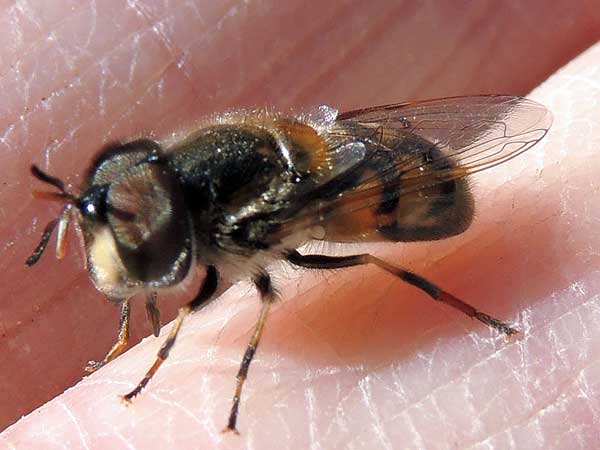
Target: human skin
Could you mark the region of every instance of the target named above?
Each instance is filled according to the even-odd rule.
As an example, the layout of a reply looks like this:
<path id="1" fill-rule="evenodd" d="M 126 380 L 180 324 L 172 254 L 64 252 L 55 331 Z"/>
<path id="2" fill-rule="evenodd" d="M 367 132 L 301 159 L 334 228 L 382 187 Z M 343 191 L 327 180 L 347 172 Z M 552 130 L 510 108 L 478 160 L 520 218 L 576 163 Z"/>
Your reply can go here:
<path id="1" fill-rule="evenodd" d="M 314 274 L 277 266 L 273 274 L 282 298 L 273 310 L 244 391 L 238 427 L 242 435 L 223 434 L 234 386 L 234 376 L 260 307 L 255 291 L 247 284 L 236 285 L 209 308 L 187 319 L 172 355 L 146 389 L 128 408 L 117 397 L 131 389 L 149 366 L 168 329 L 147 340 L 1 434 L 3 446 L 86 448 L 590 448 L 600 435 L 599 292 L 598 171 L 600 167 L 600 49 L 597 45 L 542 85 L 531 96 L 554 112 L 554 126 L 544 142 L 515 160 L 478 175 L 473 186 L 478 205 L 475 223 L 464 235 L 440 242 L 365 246 L 383 258 L 424 275 L 466 301 L 519 327 L 522 333 L 510 341 L 372 267 Z M 267 104 L 282 108 L 330 104 L 342 110 L 411 99 L 479 93 L 526 94 L 573 57 L 600 38 L 598 4 L 527 2 L 527 6 L 406 2 L 396 7 L 385 1 L 307 8 L 305 2 L 181 2 L 89 3 L 64 0 L 1 6 L 1 102 L 0 267 L 0 421 L 4 427 L 79 381 L 88 359 L 101 359 L 115 338 L 118 312 L 90 285 L 74 235 L 66 259 L 57 263 L 49 251 L 35 267 L 26 270 L 23 264 L 47 221 L 56 216 L 58 205 L 31 200 L 30 192 L 42 186 L 27 173 L 31 162 L 77 186 L 91 157 L 108 141 L 151 131 L 161 137 L 205 114 L 233 107 Z M 149 333 L 141 304 L 134 301 L 133 342 Z M 191 289 L 162 299 L 166 318 L 194 294 Z"/>

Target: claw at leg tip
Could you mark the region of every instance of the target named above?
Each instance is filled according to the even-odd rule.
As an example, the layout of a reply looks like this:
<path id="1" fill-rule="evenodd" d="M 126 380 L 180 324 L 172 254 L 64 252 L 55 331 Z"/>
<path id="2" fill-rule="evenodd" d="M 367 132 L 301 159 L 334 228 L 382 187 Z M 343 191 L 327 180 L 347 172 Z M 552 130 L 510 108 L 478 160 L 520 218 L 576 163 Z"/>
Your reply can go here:
<path id="1" fill-rule="evenodd" d="M 517 328 L 508 327 L 505 331 L 506 337 L 509 341 L 510 340 L 515 336 L 519 335 L 521 333 L 520 330 L 516 329 Z"/>
<path id="2" fill-rule="evenodd" d="M 228 433 L 232 433 L 236 435 L 240 435 L 240 434 L 236 428 L 232 428 L 228 426 L 222 430 L 222 431 L 223 434 Z"/>
<path id="3" fill-rule="evenodd" d="M 88 361 L 87 365 L 84 367 L 84 371 L 88 373 L 93 373 L 98 370 L 100 366 L 98 362 L 91 360 L 93 361 Z"/>

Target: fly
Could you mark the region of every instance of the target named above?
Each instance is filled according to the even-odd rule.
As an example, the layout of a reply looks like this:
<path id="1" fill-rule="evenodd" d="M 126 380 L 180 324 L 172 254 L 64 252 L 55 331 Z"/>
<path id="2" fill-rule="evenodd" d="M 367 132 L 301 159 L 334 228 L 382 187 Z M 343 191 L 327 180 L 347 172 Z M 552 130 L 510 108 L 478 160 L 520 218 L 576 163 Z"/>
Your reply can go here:
<path id="1" fill-rule="evenodd" d="M 80 192 L 70 192 L 61 180 L 32 165 L 32 176 L 57 189 L 53 192 L 34 192 L 35 197 L 57 201 L 65 205 L 57 218 L 49 223 L 26 266 L 37 264 L 57 226 L 57 258 L 64 257 L 68 225 L 73 223 L 84 241 L 88 272 L 97 289 L 121 309 L 118 339 L 102 360 L 90 362 L 86 370 L 95 371 L 123 352 L 129 336 L 131 298 L 145 296 L 146 314 L 156 337 L 161 332 L 157 293 L 182 283 L 200 267 L 207 272 L 201 288 L 190 302 L 182 307 L 151 368 L 134 389 L 123 397 L 128 402 L 141 392 L 170 353 L 185 317 L 208 303 L 216 293 L 220 280 L 252 279 L 263 303 L 258 320 L 241 362 L 226 430 L 235 432 L 242 389 L 275 296 L 267 265 L 278 258 L 307 269 L 334 269 L 373 264 L 449 306 L 509 336 L 518 332 L 513 326 L 484 313 L 421 276 L 366 253 L 347 256 L 303 254 L 295 249 L 311 239 L 339 242 L 402 242 L 439 240 L 463 233 L 471 225 L 475 205 L 468 180 L 472 174 L 501 164 L 532 148 L 548 133 L 552 116 L 544 106 L 526 98 L 507 96 L 471 96 L 395 104 L 340 113 L 326 105 L 306 114 L 288 116 L 267 110 L 237 111 L 215 116 L 193 130 L 162 141 L 143 139 L 109 145 L 92 162 Z"/>

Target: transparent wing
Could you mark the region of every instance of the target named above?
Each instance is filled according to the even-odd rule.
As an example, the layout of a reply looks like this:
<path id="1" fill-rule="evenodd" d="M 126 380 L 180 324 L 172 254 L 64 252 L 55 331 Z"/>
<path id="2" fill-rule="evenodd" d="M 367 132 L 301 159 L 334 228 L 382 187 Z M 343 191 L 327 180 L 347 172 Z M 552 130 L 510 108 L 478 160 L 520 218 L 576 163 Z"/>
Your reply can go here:
<path id="1" fill-rule="evenodd" d="M 527 150 L 539 142 L 547 133 L 552 121 L 551 113 L 542 105 L 526 98 L 509 96 L 474 96 L 470 97 L 458 97 L 397 104 L 351 111 L 338 115 L 338 123 L 346 124 L 350 134 L 377 142 L 384 148 L 387 141 L 397 142 L 409 134 L 415 134 L 434 144 L 442 151 L 444 158 L 451 158 L 455 163 L 456 168 L 444 173 L 448 177 L 460 177 L 495 166 L 512 158 Z M 435 160 L 423 162 L 420 154 L 413 157 L 404 159 L 400 168 L 405 176 L 418 176 L 419 168 L 426 164 L 435 164 Z"/>
<path id="2" fill-rule="evenodd" d="M 544 106 L 526 98 L 510 96 L 470 96 L 403 103 L 356 110 L 342 113 L 337 116 L 336 125 L 328 133 L 331 142 L 362 142 L 367 150 L 363 160 L 367 161 L 387 153 L 394 155 L 392 164 L 369 171 L 369 176 L 362 176 L 359 184 L 338 194 L 334 200 L 327 202 L 326 208 L 319 207 L 319 214 L 307 210 L 303 217 L 296 217 L 298 221 L 315 222 L 311 215 L 323 222 L 333 215 L 343 215 L 379 204 L 384 182 L 389 200 L 390 178 L 396 185 L 396 198 L 423 192 L 424 197 L 435 186 L 452 180 L 459 179 L 508 161 L 534 146 L 547 134 L 552 122 L 552 115 Z M 436 148 L 435 152 L 425 151 L 422 145 L 412 145 L 416 139 Z M 335 178 L 328 183 L 336 183 Z"/>

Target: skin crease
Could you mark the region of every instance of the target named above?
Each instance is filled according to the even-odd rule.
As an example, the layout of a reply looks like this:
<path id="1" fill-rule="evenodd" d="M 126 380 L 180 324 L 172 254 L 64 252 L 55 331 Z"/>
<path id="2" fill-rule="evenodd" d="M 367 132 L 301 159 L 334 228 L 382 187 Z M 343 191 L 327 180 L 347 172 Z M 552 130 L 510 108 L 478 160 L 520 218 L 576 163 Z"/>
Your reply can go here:
<path id="1" fill-rule="evenodd" d="M 367 247 L 386 260 L 410 268 L 485 311 L 517 325 L 524 332 L 510 341 L 374 268 L 347 269 L 325 274 L 279 267 L 273 276 L 283 300 L 273 310 L 243 394 L 238 436 L 220 434 L 228 415 L 236 371 L 259 309 L 256 293 L 246 282 L 235 286 L 215 303 L 186 321 L 172 355 L 143 393 L 127 409 L 117 397 L 132 388 L 150 365 L 169 327 L 22 420 L 0 435 L 2 447 L 73 448 L 440 448 L 590 448 L 600 435 L 600 341 L 598 229 L 600 118 L 600 45 L 596 45 L 540 86 L 531 96 L 549 107 L 555 116 L 552 130 L 544 142 L 517 159 L 476 176 L 477 217 L 472 227 L 462 236 L 434 243 L 379 245 Z M 398 6 L 378 1 L 318 6 L 318 13 L 301 2 L 103 2 L 99 4 L 64 0 L 0 5 L 0 97 L 3 105 L 0 115 L 0 225 L 2 257 L 0 261 L 0 425 L 7 426 L 80 380 L 87 360 L 102 358 L 116 335 L 118 312 L 90 286 L 75 236 L 71 237 L 67 259 L 56 263 L 50 250 L 33 269 L 22 266 L 47 221 L 58 213 L 57 205 L 31 200 L 30 191 L 43 187 L 27 174 L 31 161 L 77 187 L 90 159 L 105 142 L 151 130 L 161 137 L 202 115 L 232 107 L 265 104 L 283 108 L 330 104 L 343 110 L 411 99 L 482 93 L 526 94 L 600 38 L 600 9 L 594 3 L 546 2 L 426 5 L 408 1 Z M 165 319 L 192 295 L 193 288 L 159 300 Z M 133 339 L 149 334 L 140 302 L 134 302 Z"/>

